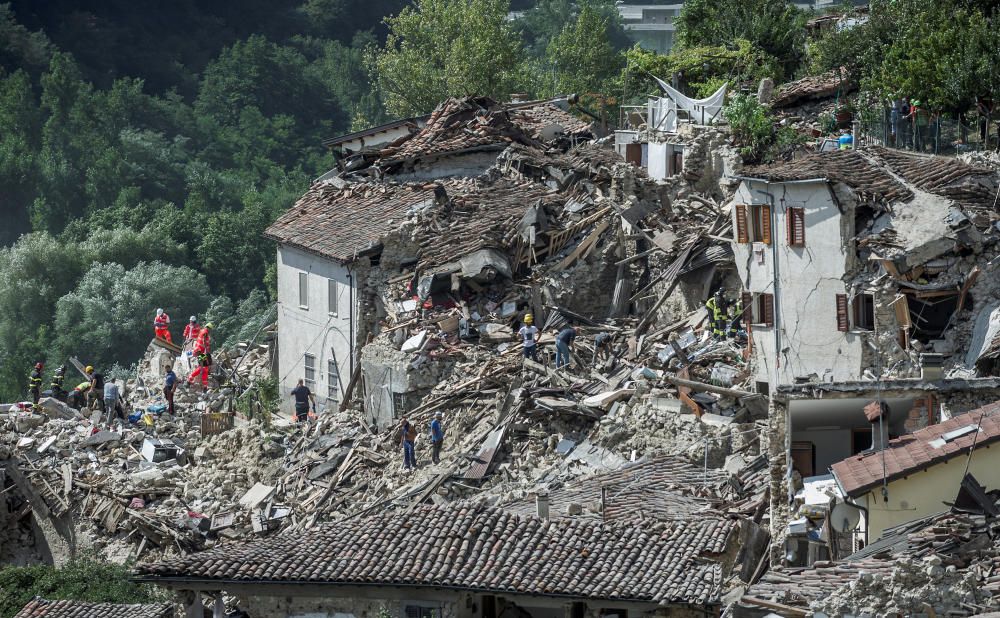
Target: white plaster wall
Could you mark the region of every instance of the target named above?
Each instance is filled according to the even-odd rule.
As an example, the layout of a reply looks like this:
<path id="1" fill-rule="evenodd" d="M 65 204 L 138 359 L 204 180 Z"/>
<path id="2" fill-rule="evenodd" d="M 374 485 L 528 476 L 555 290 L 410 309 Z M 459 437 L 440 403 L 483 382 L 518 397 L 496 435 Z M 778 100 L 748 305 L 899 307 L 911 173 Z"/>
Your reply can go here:
<path id="1" fill-rule="evenodd" d="M 355 313 L 356 330 L 356 311 L 351 305 L 351 297 L 357 302 L 358 294 L 356 288 L 351 295 L 351 279 L 349 269 L 343 265 L 288 246 L 279 246 L 277 253 L 278 321 L 278 363 L 279 387 L 282 400 L 281 410 L 287 413 L 294 408 L 288 395 L 299 379 L 304 378 L 303 360 L 306 353 L 316 356 L 316 382 L 314 390 L 317 398 L 317 410 L 322 412 L 329 404 L 327 397 L 328 392 L 327 363 L 333 358 L 338 364 L 341 392 L 350 380 L 352 347 L 351 314 Z M 299 272 L 307 272 L 309 284 L 308 308 L 299 307 Z M 330 315 L 328 304 L 328 282 L 331 278 L 338 282 L 337 316 Z"/>
<path id="2" fill-rule="evenodd" d="M 862 365 L 862 335 L 837 331 L 836 294 L 846 294 L 844 280 L 848 257 L 843 238 L 841 214 L 824 181 L 795 184 L 785 184 L 746 180 L 741 183 L 732 204 L 768 204 L 769 197 L 757 191 L 766 191 L 773 195 L 772 245 L 733 243 L 736 264 L 744 289 L 750 292 L 775 294 L 775 327 L 752 326 L 756 380 L 769 383 L 772 390 L 780 384 L 793 384 L 795 377 L 816 373 L 821 380 L 847 381 L 859 379 Z M 805 207 L 805 246 L 788 246 L 786 208 Z M 778 285 L 773 284 L 775 260 L 778 267 Z M 775 330 L 780 332 L 780 351 L 775 344 Z M 735 206 L 732 211 L 735 235 Z"/>
<path id="3" fill-rule="evenodd" d="M 672 152 L 672 148 L 666 143 L 662 143 L 650 142 L 648 148 L 648 165 L 647 170 L 650 178 L 657 180 L 665 179 L 668 175 L 668 156 Z"/>

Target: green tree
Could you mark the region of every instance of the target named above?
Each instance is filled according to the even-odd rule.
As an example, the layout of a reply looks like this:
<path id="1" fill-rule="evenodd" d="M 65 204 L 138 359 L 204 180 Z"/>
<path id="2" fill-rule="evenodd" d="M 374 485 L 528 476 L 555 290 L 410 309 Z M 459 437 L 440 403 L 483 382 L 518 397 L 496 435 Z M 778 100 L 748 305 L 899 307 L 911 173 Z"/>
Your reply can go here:
<path id="1" fill-rule="evenodd" d="M 384 47 L 373 51 L 369 57 L 369 64 L 390 115 L 399 117 L 427 113 L 447 96 L 486 95 L 503 100 L 525 83 L 524 51 L 516 32 L 507 19 L 509 0 L 418 0 L 414 5 L 406 7 L 396 16 L 385 19 L 390 31 Z"/>
<path id="2" fill-rule="evenodd" d="M 11 244 L 20 234 L 30 231 L 28 219 L 29 208 L 36 195 L 36 186 L 38 182 L 37 156 L 39 144 L 41 118 L 28 74 L 21 69 L 0 81 L 0 126 L 5 127 L 0 133 L 0 184 L 3 188 L 3 200 L 6 223 L 0 231 L 0 245 Z"/>
<path id="3" fill-rule="evenodd" d="M 779 80 L 794 74 L 803 58 L 805 49 L 805 15 L 786 0 L 686 0 L 676 23 L 676 39 L 681 47 L 734 46 L 741 39 L 762 50 L 779 61 L 782 73 L 774 76 Z"/>
<path id="4" fill-rule="evenodd" d="M 47 600 L 58 600 L 67 599 L 80 601 L 121 603 L 125 604 L 163 601 L 162 595 L 151 586 L 143 584 L 137 585 L 130 580 L 130 566 L 82 558 L 59 568 L 48 565 L 18 566 L 6 566 L 0 569 L 0 618 L 12 618 L 34 597 L 39 596 Z"/>
<path id="5" fill-rule="evenodd" d="M 56 305 L 54 328 L 55 335 L 49 357 L 62 359 L 75 355 L 96 366 L 109 367 L 125 359 L 139 359 L 152 337 L 150 321 L 157 308 L 162 307 L 170 314 L 180 316 L 201 313 L 209 304 L 211 297 L 205 278 L 190 268 L 169 266 L 156 262 L 141 262 L 129 270 L 117 263 L 94 263 L 72 291 L 59 299 Z"/>
<path id="6" fill-rule="evenodd" d="M 585 93 L 599 92 L 604 89 L 607 81 L 622 69 L 623 57 L 615 49 L 609 37 L 612 21 L 591 2 L 584 0 L 574 20 L 566 25 L 548 44 L 546 58 L 554 73 L 554 94 Z"/>
<path id="7" fill-rule="evenodd" d="M 242 298 L 252 290 L 261 286 L 267 264 L 275 259 L 273 246 L 260 237 L 273 218 L 263 205 L 256 204 L 239 213 L 217 213 L 208 219 L 197 255 L 210 284 L 216 289 L 224 292 L 232 298 Z"/>

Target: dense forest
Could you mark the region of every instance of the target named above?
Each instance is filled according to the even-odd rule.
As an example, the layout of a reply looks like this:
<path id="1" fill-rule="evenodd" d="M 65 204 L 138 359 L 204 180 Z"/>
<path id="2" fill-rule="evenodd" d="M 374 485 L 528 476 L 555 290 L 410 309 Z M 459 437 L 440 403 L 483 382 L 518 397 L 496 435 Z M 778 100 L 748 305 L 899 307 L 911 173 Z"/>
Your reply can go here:
<path id="1" fill-rule="evenodd" d="M 151 337 L 154 309 L 163 307 L 181 324 L 191 313 L 216 324 L 216 343 L 247 337 L 274 315 L 274 248 L 260 233 L 334 162 L 321 140 L 399 117 L 427 113 L 446 95 L 483 94 L 503 99 L 516 91 L 539 97 L 580 93 L 587 106 L 615 119 L 617 106 L 659 91 L 651 76 L 677 76 L 682 89 L 698 97 L 726 82 L 752 91 L 762 76 L 780 81 L 844 66 L 862 87 L 862 98 L 873 102 L 905 94 L 925 99 L 933 109 L 960 113 L 985 100 L 1000 101 L 1000 28 L 995 28 L 998 8 L 992 0 L 871 0 L 871 18 L 863 26 L 810 38 L 804 26 L 808 17 L 784 0 L 686 0 L 676 23 L 675 48 L 666 56 L 631 47 L 613 0 L 178 0 L 169 3 L 146 0 L 22 0 L 0 5 L 0 290 L 0 402 L 23 398 L 31 364 L 46 359 L 49 372 L 72 355 L 107 370 L 117 363 L 123 371 L 137 360 Z M 760 157 L 795 136 L 779 128 L 752 97 L 736 97 L 726 116 L 749 156 Z"/>

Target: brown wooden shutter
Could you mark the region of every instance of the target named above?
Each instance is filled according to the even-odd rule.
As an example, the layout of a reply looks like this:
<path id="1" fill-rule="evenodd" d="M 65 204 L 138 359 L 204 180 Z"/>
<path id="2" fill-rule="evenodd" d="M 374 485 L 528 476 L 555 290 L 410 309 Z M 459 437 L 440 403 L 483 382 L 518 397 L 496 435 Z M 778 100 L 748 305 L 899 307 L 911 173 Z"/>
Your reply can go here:
<path id="1" fill-rule="evenodd" d="M 735 206 L 736 210 L 736 241 L 739 243 L 745 244 L 749 242 L 747 222 L 747 206 L 743 204 L 738 204 Z"/>
<path id="2" fill-rule="evenodd" d="M 849 327 L 848 298 L 846 294 L 836 294 L 837 327 L 838 331 L 847 332 Z"/>
<path id="3" fill-rule="evenodd" d="M 804 208 L 789 208 L 787 211 L 786 224 L 787 222 L 787 237 L 789 246 L 805 246 L 805 233 Z"/>
<path id="4" fill-rule="evenodd" d="M 761 205 L 760 207 L 761 226 L 762 234 L 761 242 L 767 244 L 771 244 L 771 220 L 770 216 L 771 212 L 770 207 L 766 205 Z"/>
<path id="5" fill-rule="evenodd" d="M 741 295 L 741 302 L 743 310 L 743 324 L 749 324 L 753 323 L 753 295 L 749 292 L 743 292 Z"/>
<path id="6" fill-rule="evenodd" d="M 774 326 L 774 298 L 772 294 L 760 294 L 761 300 L 763 316 L 763 323 L 767 326 Z"/>

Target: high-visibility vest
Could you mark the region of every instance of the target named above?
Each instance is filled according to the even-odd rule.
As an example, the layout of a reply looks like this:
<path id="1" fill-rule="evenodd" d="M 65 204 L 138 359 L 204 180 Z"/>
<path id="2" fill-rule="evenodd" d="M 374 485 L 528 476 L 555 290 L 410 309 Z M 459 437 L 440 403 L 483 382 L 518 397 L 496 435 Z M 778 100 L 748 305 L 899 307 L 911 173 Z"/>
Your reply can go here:
<path id="1" fill-rule="evenodd" d="M 168 314 L 164 313 L 159 315 L 154 318 L 154 328 L 161 329 L 167 328 L 169 324 L 169 318 Z"/>

